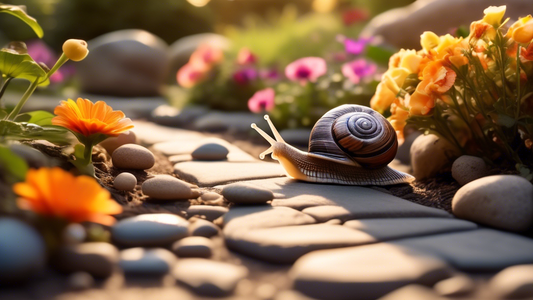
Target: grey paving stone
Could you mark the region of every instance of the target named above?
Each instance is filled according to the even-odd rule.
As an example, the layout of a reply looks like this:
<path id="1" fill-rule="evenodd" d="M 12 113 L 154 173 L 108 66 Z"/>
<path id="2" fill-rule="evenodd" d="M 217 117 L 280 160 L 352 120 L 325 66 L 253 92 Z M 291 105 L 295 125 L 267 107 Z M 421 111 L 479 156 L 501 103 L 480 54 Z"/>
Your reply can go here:
<path id="1" fill-rule="evenodd" d="M 420 236 L 459 231 L 470 230 L 478 228 L 477 224 L 467 221 L 458 219 L 446 218 L 397 218 L 385 219 L 371 219 L 351 220 L 344 223 L 344 226 L 367 233 L 379 241 L 383 241 L 395 239 Z"/>
<path id="2" fill-rule="evenodd" d="M 197 140 L 205 138 L 205 136 L 198 132 L 182 129 L 167 127 L 144 121 L 134 120 L 134 126 L 135 126 L 132 130 L 136 135 L 139 143 L 147 145 L 152 145 L 158 143 L 170 141 L 186 141 Z"/>
<path id="3" fill-rule="evenodd" d="M 339 219 L 344 220 L 366 218 L 389 218 L 430 217 L 452 217 L 449 213 L 442 210 L 419 205 L 400 198 L 365 187 L 316 184 L 303 182 L 284 177 L 249 181 L 245 184 L 255 185 L 262 188 L 269 189 L 274 192 L 274 199 L 271 206 L 280 206 L 289 207 L 300 210 L 305 209 L 305 212 L 321 223 L 332 219 Z M 217 186 L 218 189 L 224 186 Z"/>
<path id="4" fill-rule="evenodd" d="M 238 181 L 277 177 L 285 176 L 285 172 L 281 166 L 277 163 L 257 162 L 208 162 L 193 161 L 187 162 L 179 163 L 174 166 L 175 173 L 182 179 L 196 184 L 200 186 L 211 186 Z"/>
<path id="5" fill-rule="evenodd" d="M 315 250 L 337 248 L 377 242 L 377 240 L 369 234 L 338 225 L 320 224 L 312 224 L 310 225 L 277 227 L 271 228 L 239 230 L 229 230 L 225 235 L 226 245 L 231 249 L 243 254 L 268 262 L 285 264 L 292 263 L 305 254 Z"/>
<path id="6" fill-rule="evenodd" d="M 173 274 L 177 281 L 189 287 L 198 294 L 208 296 L 215 297 L 226 296 L 233 293 L 239 281 L 247 276 L 248 271 L 245 267 L 199 258 L 179 259 L 173 271 Z"/>
<path id="7" fill-rule="evenodd" d="M 416 250 L 395 245 L 381 243 L 379 244 L 328 250 L 315 251 L 305 255 L 296 261 L 289 274 L 293 281 L 293 288 L 313 298 L 332 300 L 341 300 L 376 299 L 390 292 L 407 285 L 416 283 L 430 286 L 441 280 L 450 277 L 454 271 L 443 261 L 435 257 L 429 256 Z"/>
<path id="8" fill-rule="evenodd" d="M 510 233 L 489 229 L 470 230 L 469 231 L 414 238 L 391 242 L 393 244 L 425 252 L 445 260 L 457 268 L 465 271 L 482 272 L 497 271 L 510 266 L 520 264 L 529 264 L 533 263 L 533 240 L 525 237 Z"/>
<path id="9" fill-rule="evenodd" d="M 112 237 L 115 242 L 122 245 L 131 247 L 140 246 L 165 246 L 188 235 L 188 228 L 189 222 L 179 216 L 170 214 L 144 214 L 121 220 L 112 227 Z"/>
<path id="10" fill-rule="evenodd" d="M 192 160 L 191 153 L 204 144 L 213 143 L 222 145 L 229 150 L 226 160 L 239 162 L 248 161 L 258 161 L 257 159 L 235 146 L 222 139 L 212 137 L 199 139 L 195 138 L 190 140 L 168 141 L 155 144 L 153 148 L 172 158 L 171 161 L 173 160 L 177 162 L 182 161 L 188 161 Z"/>
<path id="11" fill-rule="evenodd" d="M 272 207 L 268 205 L 262 206 L 254 206 L 232 207 L 229 212 L 224 215 L 223 220 L 223 228 L 224 234 L 231 234 L 236 231 L 279 227 L 284 226 L 301 225 L 312 224 L 316 222 L 313 218 L 299 211 L 285 207 Z"/>

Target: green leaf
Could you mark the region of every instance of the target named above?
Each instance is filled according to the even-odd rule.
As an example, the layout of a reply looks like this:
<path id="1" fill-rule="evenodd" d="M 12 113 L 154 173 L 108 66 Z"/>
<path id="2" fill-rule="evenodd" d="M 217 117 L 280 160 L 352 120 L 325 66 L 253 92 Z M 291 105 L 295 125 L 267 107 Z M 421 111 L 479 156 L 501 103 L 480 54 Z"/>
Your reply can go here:
<path id="1" fill-rule="evenodd" d="M 13 182 L 23 181 L 25 178 L 28 170 L 28 166 L 25 160 L 18 156 L 14 153 L 8 148 L 0 145 L 0 167 L 7 176 L 8 181 Z"/>
<path id="2" fill-rule="evenodd" d="M 4 139 L 7 140 L 35 140 L 37 139 L 46 140 L 56 144 L 63 145 L 71 144 L 72 137 L 69 131 L 62 127 L 50 125 L 42 126 L 34 124 L 22 122 L 21 123 L 7 120 L 0 120 L 0 140 Z"/>
<path id="3" fill-rule="evenodd" d="M 25 6 L 20 6 L 4 4 L 0 4 L 0 13 L 5 13 L 10 14 L 18 18 L 24 22 L 28 25 L 29 25 L 39 38 L 42 38 L 44 34 L 42 29 L 41 27 L 34 18 L 28 15 L 25 10 Z"/>
<path id="4" fill-rule="evenodd" d="M 20 122 L 25 122 L 35 124 L 40 126 L 51 125 L 52 125 L 51 119 L 55 117 L 55 115 L 49 112 L 41 110 L 38 111 L 33 111 L 18 115 L 15 119 L 15 121 Z"/>
<path id="5" fill-rule="evenodd" d="M 383 47 L 380 47 L 372 45 L 368 45 L 366 48 L 366 56 L 377 63 L 387 65 L 389 61 L 389 59 L 395 52 L 390 49 L 387 49 Z"/>
<path id="6" fill-rule="evenodd" d="M 6 48 L 0 50 L 0 71 L 4 77 L 20 78 L 28 80 L 31 82 L 35 81 L 38 78 L 46 79 L 46 73 L 39 64 L 34 61 L 28 54 L 19 53 L 12 49 L 4 49 Z M 47 79 L 39 83 L 40 86 L 45 86 L 49 84 L 49 80 Z"/>

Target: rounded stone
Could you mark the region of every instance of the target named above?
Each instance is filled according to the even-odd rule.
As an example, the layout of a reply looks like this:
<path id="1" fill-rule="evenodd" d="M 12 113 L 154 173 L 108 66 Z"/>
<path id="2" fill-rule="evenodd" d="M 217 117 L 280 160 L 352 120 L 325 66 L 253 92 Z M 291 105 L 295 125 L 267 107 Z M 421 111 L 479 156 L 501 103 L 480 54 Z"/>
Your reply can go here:
<path id="1" fill-rule="evenodd" d="M 192 158 L 196 160 L 210 161 L 219 160 L 223 160 L 227 158 L 229 151 L 226 147 L 220 144 L 216 143 L 207 143 L 200 146 L 194 150 L 191 154 Z"/>
<path id="2" fill-rule="evenodd" d="M 206 220 L 213 221 L 227 213 L 229 210 L 227 207 L 207 205 L 190 205 L 186 212 L 188 217 L 199 216 L 204 216 Z"/>
<path id="3" fill-rule="evenodd" d="M 143 182 L 142 187 L 142 193 L 154 199 L 165 200 L 186 200 L 192 198 L 196 198 L 197 196 L 191 188 L 190 184 L 186 182 L 176 178 L 169 175 L 157 175 Z"/>
<path id="4" fill-rule="evenodd" d="M 494 276 L 490 281 L 490 288 L 493 293 L 501 298 L 508 299 L 531 299 L 533 296 L 533 264 L 527 265 L 518 265 L 506 268 Z"/>
<path id="5" fill-rule="evenodd" d="M 136 144 L 137 140 L 135 133 L 132 131 L 128 131 L 123 133 L 122 133 L 115 137 L 112 137 L 108 138 L 100 143 L 99 142 L 100 147 L 101 145 L 111 156 L 114 151 L 115 150 L 119 147 L 126 144 Z"/>
<path id="6" fill-rule="evenodd" d="M 416 138 L 411 146 L 410 151 L 411 163 L 413 170 L 413 174 L 417 180 L 433 177 L 438 173 L 444 171 L 450 167 L 453 160 L 460 155 L 459 150 L 446 140 L 430 133 L 429 135 L 421 135 Z"/>
<path id="7" fill-rule="evenodd" d="M 494 227 L 512 231 L 521 231 L 529 229 L 533 223 L 533 185 L 527 180 L 519 176 L 513 175 L 495 175 L 481 178 L 471 182 L 460 188 L 455 195 L 452 201 L 452 210 L 454 215 L 458 217 Z"/>
<path id="8" fill-rule="evenodd" d="M 176 258 L 172 252 L 162 248 L 148 249 L 138 247 L 124 250 L 121 251 L 119 265 L 126 275 L 147 276 L 161 276 L 167 274 L 176 261 Z"/>
<path id="9" fill-rule="evenodd" d="M 488 175 L 489 168 L 485 162 L 482 158 L 473 156 L 463 155 L 456 159 L 452 165 L 452 177 L 462 186 L 472 181 Z"/>
<path id="10" fill-rule="evenodd" d="M 154 166 L 155 162 L 155 157 L 151 151 L 142 146 L 134 144 L 126 144 L 119 147 L 113 152 L 112 156 L 112 160 L 113 164 L 116 168 L 123 169 L 137 169 L 144 170 L 149 169 Z"/>
<path id="11" fill-rule="evenodd" d="M 184 238 L 174 243 L 172 247 L 173 252 L 179 257 L 200 257 L 207 258 L 211 256 L 213 251 L 214 244 L 210 239 L 203 237 L 197 236 L 193 236 Z"/>
<path id="12" fill-rule="evenodd" d="M 68 277 L 68 284 L 71 289 L 76 290 L 83 290 L 91 288 L 94 284 L 94 279 L 92 275 L 86 272 L 75 272 Z"/>
<path id="13" fill-rule="evenodd" d="M 82 272 L 86 272 L 96 277 L 105 278 L 110 276 L 114 270 L 118 262 L 118 250 L 114 245 L 103 242 L 91 242 L 79 244 L 63 246 L 58 249 L 55 254 L 53 259 L 55 267 L 59 270 L 66 273 Z"/>
<path id="14" fill-rule="evenodd" d="M 179 239 L 188 236 L 188 230 L 189 222 L 179 216 L 170 214 L 145 214 L 121 220 L 114 225 L 112 229 L 112 237 L 114 241 L 121 245 L 130 247 L 147 246 L 167 246 Z"/>
<path id="15" fill-rule="evenodd" d="M 87 234 L 85 229 L 81 224 L 77 223 L 72 223 L 68 225 L 67 225 L 63 231 L 62 234 L 62 239 L 65 244 L 78 244 L 83 242 L 86 238 Z"/>
<path id="16" fill-rule="evenodd" d="M 268 201 L 273 200 L 274 196 L 272 191 L 255 186 L 250 185 L 242 183 L 235 183 L 225 186 L 222 190 L 222 195 L 230 202 L 237 204 L 264 204 Z"/>
<path id="17" fill-rule="evenodd" d="M 41 270 L 44 266 L 46 257 L 44 239 L 31 227 L 15 218 L 0 218 L 0 282 L 4 283 L 17 283 L 25 280 Z"/>
<path id="18" fill-rule="evenodd" d="M 132 191 L 135 187 L 137 183 L 137 179 L 136 178 L 133 174 L 126 172 L 121 172 L 114 180 L 114 187 L 118 190 L 128 191 Z"/>
<path id="19" fill-rule="evenodd" d="M 200 236 L 208 238 L 216 235 L 219 233 L 219 229 L 216 225 L 209 221 L 201 219 L 198 219 L 192 223 L 189 227 L 189 232 L 191 236 Z"/>
<path id="20" fill-rule="evenodd" d="M 469 294 L 473 292 L 475 288 L 475 284 L 473 280 L 469 277 L 465 275 L 458 275 L 447 279 L 440 281 L 434 285 L 434 289 L 439 295 L 447 297 L 451 297 L 464 296 Z"/>

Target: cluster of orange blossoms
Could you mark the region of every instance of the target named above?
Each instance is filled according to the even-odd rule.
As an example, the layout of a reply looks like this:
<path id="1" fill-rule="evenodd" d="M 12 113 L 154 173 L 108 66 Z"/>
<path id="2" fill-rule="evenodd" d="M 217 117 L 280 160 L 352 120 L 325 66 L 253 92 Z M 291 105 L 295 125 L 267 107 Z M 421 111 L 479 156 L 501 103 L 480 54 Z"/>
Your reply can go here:
<path id="1" fill-rule="evenodd" d="M 215 47 L 208 44 L 203 44 L 196 49 L 190 57 L 189 62 L 179 69 L 177 75 L 177 81 L 179 85 L 185 88 L 190 88 L 194 86 L 198 83 L 206 79 L 209 72 L 214 66 L 222 62 L 224 55 L 221 49 Z"/>
<path id="2" fill-rule="evenodd" d="M 64 219 L 70 222 L 78 222 L 89 221 L 109 225 L 113 224 L 115 219 L 108 215 L 122 213 L 122 207 L 112 199 L 109 192 L 105 189 L 92 177 L 83 175 L 77 177 L 60 168 L 39 168 L 41 169 L 28 171 L 25 182 L 15 184 L 13 188 L 14 192 L 19 195 L 18 206 L 22 209 L 31 210 L 40 215 Z M 57 116 L 52 119 L 52 124 L 64 127 L 76 134 L 79 138 L 84 137 L 91 141 L 91 136 L 100 136 L 109 137 L 114 136 L 133 128 L 132 121 L 120 111 L 115 111 L 104 102 L 100 101 L 94 103 L 86 99 L 78 98 L 76 102 L 70 99 L 62 102 L 54 111 Z M 92 148 L 92 144 L 84 146 Z"/>
<path id="3" fill-rule="evenodd" d="M 408 119 L 412 116 L 431 116 L 438 100 L 448 104 L 453 103 L 449 91 L 455 85 L 457 74 L 453 71 L 465 66 L 472 67 L 469 57 L 474 57 L 479 60 L 485 71 L 496 68 L 495 63 L 485 53 L 495 40 L 498 31 L 502 26 L 502 19 L 505 13 L 506 6 L 486 8 L 484 19 L 471 23 L 469 36 L 465 38 L 456 38 L 449 34 L 438 36 L 432 32 L 424 32 L 421 36 L 421 51 L 403 49 L 391 57 L 388 70 L 383 76 L 374 96 L 371 101 L 371 107 L 380 112 L 390 109 L 391 115 L 388 119 L 397 132 L 399 140 L 403 140 L 403 130 Z M 503 38 L 507 39 L 508 57 L 514 61 L 514 66 L 509 66 L 509 71 L 516 70 L 516 53 L 517 47 L 521 47 L 520 56 L 521 61 L 533 61 L 533 19 L 530 15 L 520 19 L 509 27 Z"/>

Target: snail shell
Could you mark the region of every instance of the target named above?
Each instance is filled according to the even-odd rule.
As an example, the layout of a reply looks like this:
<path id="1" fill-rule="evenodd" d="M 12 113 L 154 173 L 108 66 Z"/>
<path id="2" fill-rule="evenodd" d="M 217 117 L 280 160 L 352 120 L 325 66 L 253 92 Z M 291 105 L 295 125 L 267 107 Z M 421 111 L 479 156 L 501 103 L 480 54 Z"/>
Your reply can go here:
<path id="1" fill-rule="evenodd" d="M 395 130 L 393 129 L 391 125 L 382 115 L 368 107 L 356 105 L 342 105 L 327 112 L 315 125 L 311 133 L 309 144 L 309 152 L 313 154 L 348 163 L 352 160 L 364 168 L 373 169 L 377 169 L 386 166 L 393 160 L 397 152 L 398 144 Z"/>
<path id="2" fill-rule="evenodd" d="M 254 124 L 251 126 L 271 144 L 270 148 L 260 154 L 261 159 L 267 154 L 272 153 L 272 158 L 278 160 L 289 176 L 303 181 L 349 185 L 389 185 L 409 182 L 415 179 L 410 175 L 390 168 L 386 165 L 394 159 L 398 146 L 396 133 L 389 122 L 377 112 L 367 107 L 356 105 L 342 105 L 327 112 L 314 126 L 310 138 L 309 152 L 304 152 L 289 145 L 283 139 L 267 116 L 265 117 L 275 137 L 275 140 Z"/>

